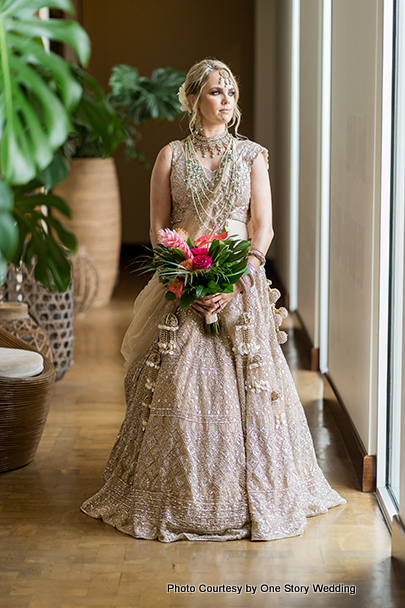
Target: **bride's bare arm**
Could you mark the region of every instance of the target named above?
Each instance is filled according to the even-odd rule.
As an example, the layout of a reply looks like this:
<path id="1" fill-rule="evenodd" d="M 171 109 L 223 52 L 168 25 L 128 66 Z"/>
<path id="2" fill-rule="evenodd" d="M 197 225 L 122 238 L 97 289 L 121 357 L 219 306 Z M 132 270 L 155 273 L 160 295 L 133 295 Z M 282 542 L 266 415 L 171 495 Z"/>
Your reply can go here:
<path id="1" fill-rule="evenodd" d="M 150 193 L 150 239 L 153 248 L 157 243 L 157 233 L 159 229 L 169 228 L 171 205 L 170 180 L 170 175 L 172 160 L 172 150 L 170 145 L 166 145 L 159 153 L 157 157 L 152 171 Z"/>
<path id="2" fill-rule="evenodd" d="M 252 240 L 252 248 L 258 249 L 265 255 L 270 245 L 274 235 L 272 220 L 272 201 L 270 184 L 266 158 L 263 154 L 259 154 L 253 164 L 251 172 L 251 211 L 253 231 Z M 249 259 L 257 268 L 259 261 L 254 258 Z"/>

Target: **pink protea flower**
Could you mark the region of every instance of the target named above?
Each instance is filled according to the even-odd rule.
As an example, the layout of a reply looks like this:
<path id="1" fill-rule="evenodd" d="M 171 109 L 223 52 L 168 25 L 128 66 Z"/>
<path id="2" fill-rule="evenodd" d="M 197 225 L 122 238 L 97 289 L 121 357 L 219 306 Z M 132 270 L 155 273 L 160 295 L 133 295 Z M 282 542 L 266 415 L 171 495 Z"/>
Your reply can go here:
<path id="1" fill-rule="evenodd" d="M 170 249 L 172 248 L 176 248 L 180 250 L 184 253 L 186 259 L 192 259 L 193 256 L 189 247 L 180 234 L 167 228 L 168 229 L 160 229 L 158 232 L 158 240 L 161 244 Z"/>

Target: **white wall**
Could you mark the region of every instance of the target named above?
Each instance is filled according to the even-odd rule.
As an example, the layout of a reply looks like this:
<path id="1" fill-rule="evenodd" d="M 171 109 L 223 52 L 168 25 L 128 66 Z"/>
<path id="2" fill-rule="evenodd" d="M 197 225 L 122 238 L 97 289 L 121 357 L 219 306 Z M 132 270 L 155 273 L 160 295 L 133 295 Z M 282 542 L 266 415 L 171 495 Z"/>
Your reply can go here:
<path id="1" fill-rule="evenodd" d="M 290 75 L 291 53 L 291 0 L 256 0 L 255 31 L 255 111 L 254 134 L 255 140 L 268 147 L 270 154 L 270 176 L 272 185 L 274 226 L 275 235 L 269 254 L 286 289 L 289 284 L 289 263 L 290 185 Z"/>
<path id="2" fill-rule="evenodd" d="M 383 0 L 332 0 L 331 178 L 329 328 L 329 375 L 341 396 L 368 453 L 373 454 L 376 449 L 376 370 L 378 305 L 378 268 L 380 169 L 382 16 Z M 291 0 L 256 0 L 256 104 L 255 137 L 270 148 L 274 202 L 275 239 L 271 249 L 271 256 L 285 286 L 289 285 L 290 125 L 291 35 Z M 322 0 L 301 0 L 300 135 L 300 173 L 298 311 L 315 346 L 318 340 L 317 309 L 319 296 L 317 282 L 317 250 L 319 218 L 321 115 L 321 44 Z M 277 124 L 269 123 L 268 107 L 273 109 Z M 273 76 L 276 94 L 269 81 Z"/>
<path id="3" fill-rule="evenodd" d="M 374 453 L 376 448 L 374 421 L 376 405 L 375 400 L 374 348 L 375 320 L 375 279 L 376 247 L 378 243 L 378 226 L 379 198 L 381 107 L 380 95 L 381 79 L 382 17 L 382 0 L 334 0 L 332 16 L 332 80 L 330 262 L 329 355 L 329 373 L 344 402 L 368 453 Z"/>
<path id="4" fill-rule="evenodd" d="M 301 5 L 300 44 L 300 137 L 299 222 L 298 310 L 314 347 L 319 347 L 318 322 L 318 276 L 316 270 L 319 263 L 319 235 L 321 144 L 321 107 L 322 31 L 322 0 L 305 0 Z"/>

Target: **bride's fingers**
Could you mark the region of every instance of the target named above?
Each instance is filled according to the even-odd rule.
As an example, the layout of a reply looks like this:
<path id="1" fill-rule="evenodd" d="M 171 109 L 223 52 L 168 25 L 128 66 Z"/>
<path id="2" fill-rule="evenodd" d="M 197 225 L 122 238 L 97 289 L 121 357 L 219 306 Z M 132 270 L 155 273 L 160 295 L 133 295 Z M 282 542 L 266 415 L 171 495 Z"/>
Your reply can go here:
<path id="1" fill-rule="evenodd" d="M 200 313 L 203 314 L 209 311 L 208 307 L 202 306 L 199 301 L 196 300 L 191 306 L 194 309 Z"/>
<path id="2" fill-rule="evenodd" d="M 191 305 L 190 307 L 194 313 L 201 317 L 204 315 L 198 310 L 197 309 L 194 305 Z"/>

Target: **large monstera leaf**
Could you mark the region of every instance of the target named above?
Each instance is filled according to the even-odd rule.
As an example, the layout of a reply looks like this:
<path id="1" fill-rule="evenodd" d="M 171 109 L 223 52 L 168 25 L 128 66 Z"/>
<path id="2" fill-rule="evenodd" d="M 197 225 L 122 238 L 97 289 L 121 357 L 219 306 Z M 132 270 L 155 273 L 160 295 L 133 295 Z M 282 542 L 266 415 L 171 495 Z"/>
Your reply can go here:
<path id="1" fill-rule="evenodd" d="M 55 19 L 43 21 L 34 15 L 43 6 L 60 9 L 71 13 L 73 9 L 70 0 L 0 0 L 0 105 L 1 171 L 4 181 L 12 185 L 27 183 L 50 164 L 54 153 L 65 141 L 72 127 L 69 115 L 80 101 L 82 89 L 72 72 L 68 63 L 56 54 L 45 52 L 42 37 L 67 43 L 73 48 L 82 64 L 87 64 L 90 51 L 90 44 L 87 34 L 77 22 Z"/>
<path id="2" fill-rule="evenodd" d="M 52 216 L 52 209 L 56 209 L 67 218 L 71 218 L 71 211 L 63 199 L 50 193 L 43 193 L 41 181 L 35 180 L 23 186 L 17 186 L 13 188 L 14 199 L 13 216 L 18 226 L 18 240 L 13 257 L 9 260 L 17 267 L 22 261 L 30 268 L 32 260 L 36 259 L 34 271 L 35 278 L 51 292 L 62 292 L 67 289 L 71 281 L 71 269 L 67 254 L 67 252 L 76 253 L 76 240 L 73 234 L 66 229 L 61 222 Z"/>
<path id="3" fill-rule="evenodd" d="M 56 8 L 71 14 L 73 10 L 70 0 L 0 0 L 0 286 L 4 277 L 7 262 L 30 262 L 32 258 L 36 259 L 35 277 L 51 291 L 65 291 L 70 281 L 70 267 L 67 255 L 68 250 L 74 251 L 75 239 L 53 220 L 49 212 L 52 206 L 58 206 L 63 213 L 70 214 L 66 204 L 51 195 L 39 191 L 39 187 L 52 185 L 50 167 L 53 175 L 66 173 L 58 150 L 73 129 L 69 116 L 79 103 L 82 95 L 82 87 L 69 64 L 56 54 L 45 50 L 42 38 L 64 42 L 72 47 L 83 65 L 87 65 L 90 52 L 90 41 L 82 27 L 74 21 L 55 19 L 43 21 L 35 15 L 43 7 Z M 58 239 L 52 237 L 56 232 Z"/>

